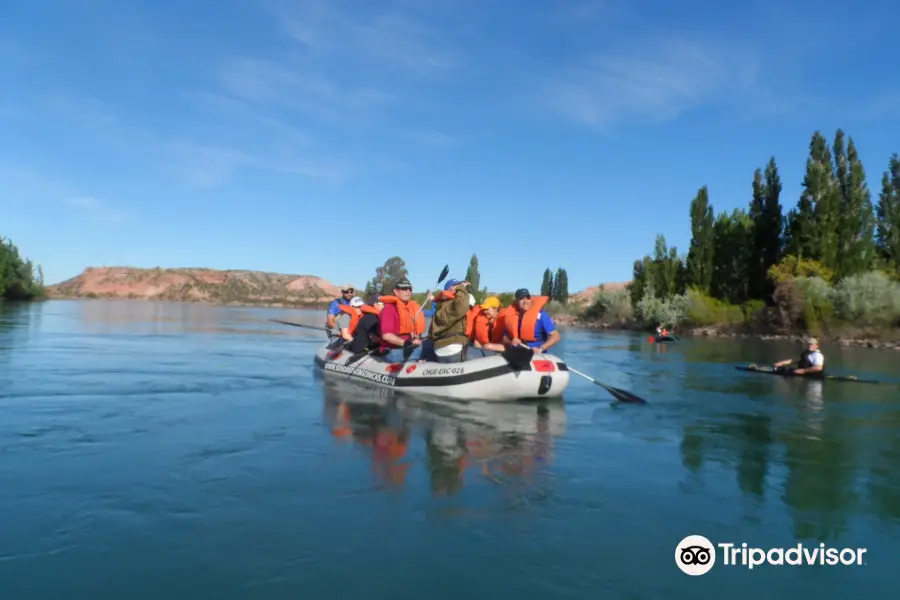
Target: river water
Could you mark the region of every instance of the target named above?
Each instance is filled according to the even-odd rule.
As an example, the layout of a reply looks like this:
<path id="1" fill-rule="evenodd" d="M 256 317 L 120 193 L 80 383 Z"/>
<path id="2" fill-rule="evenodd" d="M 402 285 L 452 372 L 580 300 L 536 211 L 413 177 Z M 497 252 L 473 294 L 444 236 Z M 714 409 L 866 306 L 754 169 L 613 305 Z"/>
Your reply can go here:
<path id="1" fill-rule="evenodd" d="M 324 598 L 616 598 L 639 599 L 796 597 L 807 592 L 821 598 L 895 598 L 900 536 L 900 352 L 874 349 L 824 347 L 830 370 L 894 382 L 875 385 L 797 380 L 735 371 L 735 365 L 794 357 L 801 349 L 786 342 L 690 340 L 671 345 L 650 344 L 642 335 L 565 330 L 560 352 L 574 368 L 648 399 L 645 406 L 616 404 L 602 389 L 574 376 L 563 402 L 513 405 L 461 404 L 390 396 L 356 384 L 324 382 L 314 371 L 312 357 L 323 335 L 267 321 L 276 318 L 319 324 L 322 316 L 315 312 L 124 301 L 54 301 L 0 310 L 0 599 L 114 598 L 271 599 Z M 721 559 L 705 576 L 689 577 L 675 566 L 675 547 L 688 534 L 757 547 L 867 548 L 860 566 L 725 566 Z"/>

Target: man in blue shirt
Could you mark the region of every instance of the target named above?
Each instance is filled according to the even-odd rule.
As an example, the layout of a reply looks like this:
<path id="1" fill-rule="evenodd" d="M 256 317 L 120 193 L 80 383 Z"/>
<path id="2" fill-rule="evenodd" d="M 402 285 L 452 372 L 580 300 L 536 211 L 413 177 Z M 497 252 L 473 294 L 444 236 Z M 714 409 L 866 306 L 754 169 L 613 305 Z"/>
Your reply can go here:
<path id="1" fill-rule="evenodd" d="M 515 293 L 515 312 L 510 316 L 517 321 L 518 336 L 510 338 L 505 334 L 514 347 L 523 343 L 543 354 L 562 339 L 551 317 L 542 308 L 550 299 L 542 296 L 533 301 L 528 289 L 520 288 Z"/>
<path id="2" fill-rule="evenodd" d="M 352 286 L 341 289 L 341 297 L 334 300 L 329 304 L 326 315 L 326 327 L 328 331 L 329 338 L 336 336 L 340 336 L 340 330 L 337 328 L 336 321 L 337 316 L 341 313 L 340 305 L 344 305 L 349 306 L 355 292 L 354 288 Z"/>

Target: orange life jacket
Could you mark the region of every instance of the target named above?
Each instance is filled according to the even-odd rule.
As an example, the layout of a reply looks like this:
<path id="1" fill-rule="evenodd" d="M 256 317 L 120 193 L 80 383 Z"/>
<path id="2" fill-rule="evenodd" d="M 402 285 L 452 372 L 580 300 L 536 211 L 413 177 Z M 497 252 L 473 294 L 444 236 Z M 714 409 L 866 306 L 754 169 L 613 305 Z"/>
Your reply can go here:
<path id="1" fill-rule="evenodd" d="M 361 317 L 353 308 L 347 305 L 339 305 L 339 309 L 343 312 L 349 315 L 351 319 L 348 328 L 350 335 L 353 335 Z M 373 307 L 366 305 L 360 306 L 360 311 L 365 314 L 371 314 L 378 315 L 379 311 Z"/>
<path id="2" fill-rule="evenodd" d="M 526 311 L 522 320 L 522 331 L 519 330 L 519 323 L 520 313 L 515 303 L 506 309 L 503 321 L 507 334 L 510 339 L 517 338 L 525 342 L 535 342 L 534 331 L 538 316 L 543 307 L 551 300 L 547 296 L 532 297 L 531 307 Z"/>
<path id="3" fill-rule="evenodd" d="M 504 330 L 503 325 L 503 317 L 500 313 L 491 324 L 486 314 L 480 310 L 472 320 L 472 328 L 469 334 L 469 339 L 478 342 L 483 345 L 489 343 L 496 343 L 498 344 L 502 342 Z"/>
<path id="4" fill-rule="evenodd" d="M 481 314 L 482 310 L 480 306 L 477 305 L 470 308 L 466 316 L 466 329 L 465 334 L 468 339 L 473 339 L 476 318 Z"/>
<path id="5" fill-rule="evenodd" d="M 452 300 L 456 297 L 454 290 L 442 290 L 435 294 L 434 297 L 433 302 L 440 302 Z"/>
<path id="6" fill-rule="evenodd" d="M 423 313 L 419 311 L 420 307 L 415 301 L 411 300 L 405 304 L 395 296 L 390 295 L 378 297 L 380 301 L 386 304 L 392 304 L 396 305 L 399 316 L 400 329 L 399 335 L 407 335 L 411 334 L 419 336 L 425 332 L 425 318 Z M 417 314 L 413 323 L 413 316 Z"/>

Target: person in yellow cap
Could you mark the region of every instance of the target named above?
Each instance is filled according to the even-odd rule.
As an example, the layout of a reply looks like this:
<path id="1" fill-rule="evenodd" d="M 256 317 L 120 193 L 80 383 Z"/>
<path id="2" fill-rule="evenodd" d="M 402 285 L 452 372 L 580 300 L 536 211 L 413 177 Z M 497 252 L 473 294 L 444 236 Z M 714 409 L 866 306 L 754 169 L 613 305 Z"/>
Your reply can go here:
<path id="1" fill-rule="evenodd" d="M 800 358 L 797 362 L 797 367 L 789 370 L 796 375 L 819 375 L 823 374 L 825 363 L 824 356 L 819 348 L 818 340 L 810 337 L 807 341 L 807 349 L 802 353 Z M 773 365 L 777 370 L 786 367 L 795 361 L 788 359 L 783 361 L 778 362 Z"/>
<path id="2" fill-rule="evenodd" d="M 501 306 L 499 298 L 495 296 L 488 296 L 480 306 L 480 311 L 475 317 L 470 332 L 470 344 L 477 351 L 475 355 L 487 356 L 497 352 L 502 352 L 506 349 L 502 343 L 503 335 L 502 319 L 498 318 Z"/>

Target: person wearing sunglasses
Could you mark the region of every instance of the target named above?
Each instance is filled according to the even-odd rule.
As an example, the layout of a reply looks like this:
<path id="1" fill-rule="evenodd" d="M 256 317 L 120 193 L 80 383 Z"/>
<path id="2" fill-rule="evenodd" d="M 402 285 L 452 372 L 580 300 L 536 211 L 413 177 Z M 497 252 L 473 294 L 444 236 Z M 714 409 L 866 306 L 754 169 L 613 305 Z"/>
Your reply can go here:
<path id="1" fill-rule="evenodd" d="M 329 338 L 340 337 L 341 333 L 340 328 L 336 325 L 337 318 L 342 312 L 340 305 L 350 306 L 350 300 L 354 297 L 355 291 L 354 287 L 349 286 L 341 289 L 341 297 L 334 299 L 329 305 L 326 314 L 326 327 Z"/>
<path id="2" fill-rule="evenodd" d="M 422 341 L 421 337 L 425 332 L 426 321 L 419 304 L 412 299 L 413 287 L 408 279 L 404 277 L 394 283 L 392 295 L 379 297 L 384 305 L 379 315 L 380 335 L 382 342 L 381 351 L 385 360 L 392 363 L 397 363 L 416 360 L 421 356 L 422 348 Z"/>

